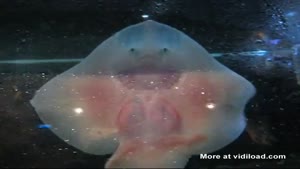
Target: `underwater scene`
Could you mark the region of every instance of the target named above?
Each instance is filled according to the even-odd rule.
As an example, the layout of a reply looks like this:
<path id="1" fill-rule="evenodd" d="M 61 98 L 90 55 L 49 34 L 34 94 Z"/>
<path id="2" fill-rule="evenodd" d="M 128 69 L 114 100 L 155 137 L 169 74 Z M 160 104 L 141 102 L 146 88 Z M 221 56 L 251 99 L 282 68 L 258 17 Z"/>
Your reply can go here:
<path id="1" fill-rule="evenodd" d="M 50 1 L 0 0 L 0 168 L 188 168 L 215 169 L 236 168 L 240 169 L 255 168 L 299 168 L 300 162 L 300 1 L 294 0 L 99 0 L 54 0 Z"/>

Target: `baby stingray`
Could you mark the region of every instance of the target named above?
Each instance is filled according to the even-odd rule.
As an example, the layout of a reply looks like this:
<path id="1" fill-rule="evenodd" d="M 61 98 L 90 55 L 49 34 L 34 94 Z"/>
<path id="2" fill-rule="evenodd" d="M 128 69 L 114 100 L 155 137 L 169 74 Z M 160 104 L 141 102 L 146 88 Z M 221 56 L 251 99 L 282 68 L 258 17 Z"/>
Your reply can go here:
<path id="1" fill-rule="evenodd" d="M 59 137 L 71 145 L 84 152 L 98 155 L 113 154 L 106 164 L 105 168 L 184 168 L 190 156 L 196 154 L 213 152 L 227 145 L 239 137 L 246 125 L 244 113 L 244 108 L 248 101 L 255 93 L 255 88 L 250 82 L 218 62 L 200 45 L 182 32 L 169 26 L 149 20 L 128 27 L 116 33 L 102 43 L 80 63 L 49 81 L 37 91 L 31 102 L 42 121 L 52 126 L 51 130 Z"/>

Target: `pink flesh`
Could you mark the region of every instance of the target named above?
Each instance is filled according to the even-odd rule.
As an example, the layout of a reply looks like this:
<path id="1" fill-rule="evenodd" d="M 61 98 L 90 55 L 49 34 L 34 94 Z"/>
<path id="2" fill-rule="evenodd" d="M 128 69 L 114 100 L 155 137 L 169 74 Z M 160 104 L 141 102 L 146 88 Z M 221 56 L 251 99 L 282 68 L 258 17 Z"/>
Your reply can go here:
<path id="1" fill-rule="evenodd" d="M 175 84 L 169 89 L 155 90 L 157 89 L 150 90 L 146 87 L 145 90 L 132 90 L 123 85 L 119 80 L 108 77 L 87 79 L 81 79 L 80 82 L 71 82 L 72 86 L 80 90 L 80 92 L 85 101 L 87 111 L 90 115 L 92 121 L 96 121 L 101 127 L 117 127 L 121 134 L 134 135 L 137 133 L 133 128 L 140 122 L 142 123 L 146 122 L 149 123 L 143 127 L 155 127 L 159 128 L 161 132 L 172 133 L 181 131 L 182 125 L 181 123 L 188 123 L 193 126 L 193 122 L 187 122 L 191 120 L 194 121 L 198 119 L 203 119 L 209 111 L 204 104 L 210 101 L 214 101 L 213 98 L 218 98 L 214 95 L 218 92 L 213 90 L 214 86 L 222 84 L 210 84 L 209 80 L 201 80 L 209 77 L 209 75 L 201 75 L 190 73 L 192 74 L 182 74 L 185 79 L 183 82 Z M 135 122 L 131 121 L 129 117 L 136 114 Z M 167 123 L 161 123 L 165 115 L 168 118 Z M 131 128 L 129 131 L 133 130 L 132 133 L 125 132 L 126 128 Z M 134 113 L 133 110 L 138 108 L 138 112 Z M 205 95 L 201 95 L 201 91 L 205 91 Z M 182 112 L 186 118 L 182 120 Z M 161 113 L 164 108 L 165 114 Z M 143 129 L 135 129 L 139 131 Z M 173 88 L 178 86 L 178 89 Z"/>
<path id="2" fill-rule="evenodd" d="M 72 88 L 79 89 L 85 105 L 85 111 L 90 119 L 101 128 L 108 128 L 117 129 L 120 145 L 108 164 L 109 167 L 117 166 L 118 161 L 122 160 L 127 153 L 137 151 L 137 154 L 150 145 L 164 152 L 176 147 L 191 147 L 205 142 L 207 138 L 205 134 L 200 134 L 201 126 L 205 127 L 209 121 L 210 115 L 214 110 L 208 109 L 206 104 L 211 102 L 216 103 L 223 102 L 225 96 L 222 94 L 227 90 L 231 90 L 236 86 L 226 84 L 224 78 L 226 78 L 223 74 L 213 73 L 207 73 L 188 72 L 181 74 L 179 81 L 167 89 L 152 89 L 144 88 L 144 90 L 128 88 L 117 77 L 111 78 L 110 76 L 92 77 L 82 77 L 74 81 L 68 81 Z M 142 143 L 147 141 L 147 145 Z"/>
<path id="3" fill-rule="evenodd" d="M 116 122 L 117 127 L 122 135 L 126 135 L 132 137 L 143 137 L 149 135 L 159 135 L 161 136 L 166 134 L 170 134 L 180 129 L 181 119 L 175 109 L 165 100 L 159 98 L 152 100 L 151 95 L 147 97 L 143 98 L 137 98 L 128 100 L 122 107 Z"/>
<path id="4" fill-rule="evenodd" d="M 122 85 L 128 89 L 143 90 L 164 89 L 168 89 L 172 87 L 178 80 L 180 77 L 180 73 L 174 70 L 165 68 L 160 68 L 153 66 L 145 65 L 141 65 L 138 67 L 132 68 L 128 70 L 121 72 L 118 78 L 122 84 Z"/>
<path id="5" fill-rule="evenodd" d="M 215 102 L 222 98 L 218 97 L 223 82 L 209 81 L 215 78 L 209 74 L 185 73 L 180 76 L 185 79 L 175 84 L 170 89 L 154 90 L 132 90 L 125 87 L 118 79 L 105 76 L 100 78 L 80 78 L 74 82 L 69 82 L 72 86 L 69 88 L 77 88 L 81 94 L 81 96 L 84 100 L 86 112 L 90 114 L 91 120 L 97 122 L 99 126 L 106 127 L 118 128 L 121 134 L 131 135 L 125 132 L 127 128 L 135 128 L 134 126 L 141 122 L 141 123 L 148 122 L 147 127 L 153 127 L 157 126 L 162 132 L 171 133 L 178 133 L 187 126 L 191 126 L 207 116 L 210 110 L 206 108 L 206 103 L 211 102 Z M 161 123 L 165 115 L 168 119 L 168 123 Z M 131 119 L 136 121 L 130 121 L 129 117 L 135 114 L 137 119 Z M 134 108 L 138 110 L 137 113 L 133 113 Z M 162 109 L 164 109 L 165 114 L 162 113 Z M 133 136 L 136 132 L 132 132 Z M 206 94 L 200 94 L 204 92 Z"/>

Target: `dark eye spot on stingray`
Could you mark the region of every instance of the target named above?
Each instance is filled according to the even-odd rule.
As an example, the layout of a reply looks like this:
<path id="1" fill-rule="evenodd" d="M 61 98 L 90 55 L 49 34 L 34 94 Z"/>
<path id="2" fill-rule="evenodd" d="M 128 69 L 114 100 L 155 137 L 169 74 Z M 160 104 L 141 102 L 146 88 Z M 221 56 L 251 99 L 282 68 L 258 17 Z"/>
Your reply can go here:
<path id="1" fill-rule="evenodd" d="M 135 48 L 130 48 L 130 52 L 134 52 L 135 50 Z"/>

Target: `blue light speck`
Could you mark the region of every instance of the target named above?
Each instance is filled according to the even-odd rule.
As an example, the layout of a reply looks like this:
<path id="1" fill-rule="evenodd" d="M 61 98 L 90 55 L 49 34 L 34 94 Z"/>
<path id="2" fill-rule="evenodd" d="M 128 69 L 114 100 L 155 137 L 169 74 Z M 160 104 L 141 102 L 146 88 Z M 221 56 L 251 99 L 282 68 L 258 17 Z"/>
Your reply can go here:
<path id="1" fill-rule="evenodd" d="M 48 129 L 52 127 L 50 124 L 39 124 L 38 127 L 40 129 Z"/>

